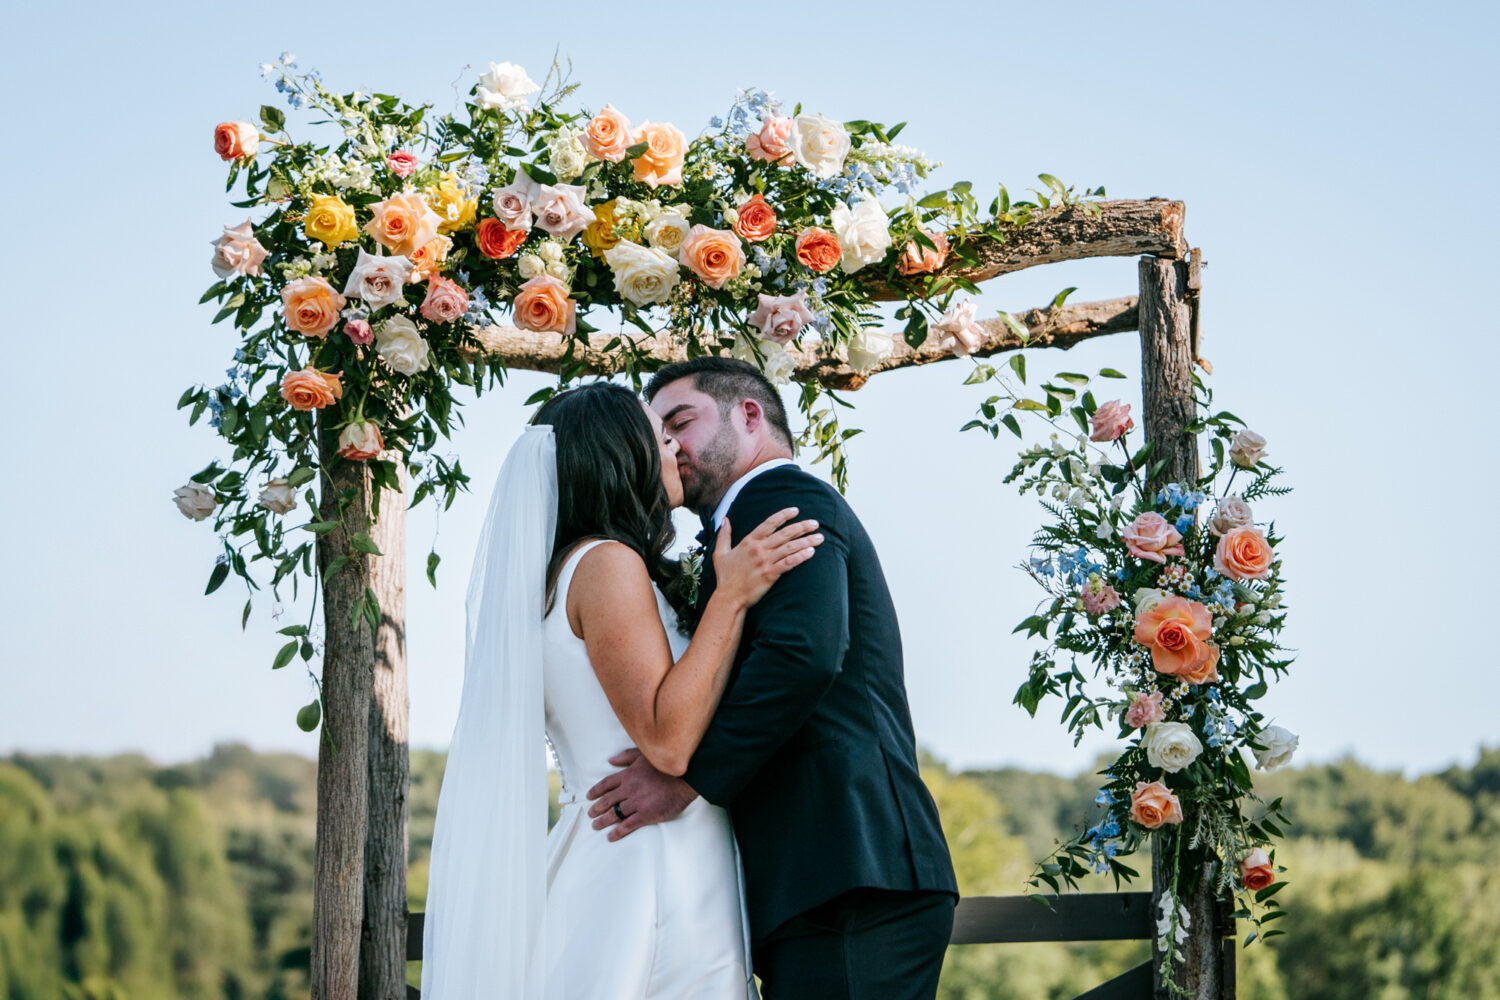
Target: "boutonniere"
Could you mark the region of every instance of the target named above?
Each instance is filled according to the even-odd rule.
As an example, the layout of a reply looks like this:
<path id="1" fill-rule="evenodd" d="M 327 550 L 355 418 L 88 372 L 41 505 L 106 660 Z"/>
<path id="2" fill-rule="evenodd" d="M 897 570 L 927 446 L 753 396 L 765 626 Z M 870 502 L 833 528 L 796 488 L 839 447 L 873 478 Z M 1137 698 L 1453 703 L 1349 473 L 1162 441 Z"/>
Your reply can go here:
<path id="1" fill-rule="evenodd" d="M 683 595 L 688 605 L 696 605 L 706 553 L 706 546 L 696 545 L 680 556 L 683 578 Z"/>

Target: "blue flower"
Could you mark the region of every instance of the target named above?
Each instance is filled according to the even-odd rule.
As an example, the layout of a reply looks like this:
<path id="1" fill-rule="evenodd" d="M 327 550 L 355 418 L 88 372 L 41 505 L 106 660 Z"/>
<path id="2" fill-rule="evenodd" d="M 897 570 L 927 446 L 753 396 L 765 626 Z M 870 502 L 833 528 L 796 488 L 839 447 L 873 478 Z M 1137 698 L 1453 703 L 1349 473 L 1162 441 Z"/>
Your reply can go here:
<path id="1" fill-rule="evenodd" d="M 1177 532 L 1185 536 L 1195 523 L 1194 517 L 1190 514 L 1184 513 L 1177 518 L 1174 525 Z"/>
<path id="2" fill-rule="evenodd" d="M 1180 483 L 1167 483 L 1158 494 L 1156 500 L 1156 504 L 1164 504 L 1175 506 L 1179 504 L 1183 496 L 1183 490 Z"/>
<path id="3" fill-rule="evenodd" d="M 716 115 L 710 118 L 709 123 L 709 127 L 716 129 L 722 128 L 723 124 L 723 120 L 721 116 Z"/>
<path id="4" fill-rule="evenodd" d="M 1106 806 L 1111 805 L 1114 801 L 1113 794 L 1106 789 L 1100 789 L 1094 801 L 1097 805 Z"/>

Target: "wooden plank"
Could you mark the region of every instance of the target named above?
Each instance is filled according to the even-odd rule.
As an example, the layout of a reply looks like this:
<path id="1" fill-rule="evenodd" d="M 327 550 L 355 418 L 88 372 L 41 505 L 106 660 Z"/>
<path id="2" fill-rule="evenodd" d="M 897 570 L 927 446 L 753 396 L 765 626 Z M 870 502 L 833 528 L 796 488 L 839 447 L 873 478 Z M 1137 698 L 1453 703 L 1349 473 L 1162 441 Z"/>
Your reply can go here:
<path id="1" fill-rule="evenodd" d="M 949 944 L 1133 940 L 1149 939 L 1154 933 L 1148 892 L 1065 895 L 1051 898 L 1051 908 L 1026 896 L 972 897 L 960 899 Z"/>
<path id="2" fill-rule="evenodd" d="M 1149 994 L 1152 988 L 1152 962 L 1148 961 L 1080 995 L 1076 1000 L 1139 1000 Z"/>

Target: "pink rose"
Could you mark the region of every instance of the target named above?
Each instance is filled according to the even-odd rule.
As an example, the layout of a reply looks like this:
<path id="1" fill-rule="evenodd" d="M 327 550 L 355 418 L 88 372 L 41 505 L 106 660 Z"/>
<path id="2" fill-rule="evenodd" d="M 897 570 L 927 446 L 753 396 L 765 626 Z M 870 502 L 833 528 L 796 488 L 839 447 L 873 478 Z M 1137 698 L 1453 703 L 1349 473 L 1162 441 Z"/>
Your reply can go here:
<path id="1" fill-rule="evenodd" d="M 447 323 L 455 322 L 468 311 L 469 297 L 464 289 L 452 280 L 433 274 L 428 281 L 428 292 L 420 308 L 421 315 L 434 322 Z"/>
<path id="2" fill-rule="evenodd" d="M 360 346 L 367 346 L 373 342 L 373 332 L 368 322 L 362 319 L 351 319 L 345 323 L 344 331 L 351 341 Z"/>
<path id="3" fill-rule="evenodd" d="M 792 122 L 790 117 L 773 116 L 766 119 L 760 132 L 749 136 L 746 141 L 746 153 L 753 159 L 779 165 L 793 163 L 793 155 L 787 144 Z"/>
<path id="4" fill-rule="evenodd" d="M 410 152 L 403 150 L 398 150 L 388 155 L 387 164 L 390 170 L 398 177 L 404 179 L 416 171 L 418 164 L 417 158 Z"/>
<path id="5" fill-rule="evenodd" d="M 1209 529 L 1213 535 L 1221 537 L 1233 529 L 1253 524 L 1253 510 L 1239 495 L 1229 495 L 1219 502 L 1209 521 Z"/>
<path id="6" fill-rule="evenodd" d="M 558 184 L 540 186 L 535 200 L 536 226 L 563 241 L 573 238 L 596 219 L 595 213 L 584 203 L 585 189 L 579 185 Z"/>
<path id="7" fill-rule="evenodd" d="M 1148 725 L 1163 721 L 1165 714 L 1162 707 L 1163 693 L 1159 691 L 1154 691 L 1147 695 L 1136 692 L 1130 693 L 1131 702 L 1124 716 L 1125 724 L 1131 728 L 1142 729 Z"/>
<path id="8" fill-rule="evenodd" d="M 939 346 L 961 357 L 967 357 L 984 344 L 986 337 L 984 330 L 975 323 L 976 306 L 972 300 L 967 299 L 951 306 L 933 327 L 943 336 Z"/>
<path id="9" fill-rule="evenodd" d="M 773 296 L 760 293 L 758 307 L 747 319 L 750 324 L 760 329 L 762 338 L 783 345 L 788 344 L 815 315 L 809 307 L 805 290 L 790 296 Z"/>
<path id="10" fill-rule="evenodd" d="M 492 201 L 496 217 L 510 230 L 529 231 L 534 223 L 533 202 L 541 187 L 523 172 L 518 172 L 514 183 L 494 191 Z"/>
<path id="11" fill-rule="evenodd" d="M 1183 556 L 1186 552 L 1181 544 L 1183 537 L 1163 516 L 1155 512 L 1147 512 L 1140 515 L 1130 524 L 1121 530 L 1121 538 L 1126 544 L 1130 554 L 1138 558 L 1165 564 L 1167 556 Z"/>
<path id="12" fill-rule="evenodd" d="M 367 421 L 357 421 L 347 425 L 340 434 L 338 453 L 344 458 L 354 460 L 365 460 L 377 458 L 385 446 L 379 429 L 374 423 Z"/>
<path id="13" fill-rule="evenodd" d="M 252 222 L 248 219 L 237 227 L 224 226 L 224 235 L 212 243 L 215 249 L 212 265 L 215 274 L 221 279 L 228 278 L 232 275 L 258 277 L 262 274 L 262 263 L 268 252 L 253 235 Z"/>
<path id="14" fill-rule="evenodd" d="M 1120 596 L 1111 585 L 1101 583 L 1096 585 L 1092 584 L 1085 586 L 1081 594 L 1081 602 L 1086 613 L 1092 616 L 1100 615 L 1112 610 L 1121 604 Z"/>
<path id="15" fill-rule="evenodd" d="M 1112 400 L 1099 406 L 1092 418 L 1092 432 L 1089 439 L 1096 442 L 1111 442 L 1120 438 L 1135 426 L 1130 414 L 1130 406 L 1118 400 Z"/>

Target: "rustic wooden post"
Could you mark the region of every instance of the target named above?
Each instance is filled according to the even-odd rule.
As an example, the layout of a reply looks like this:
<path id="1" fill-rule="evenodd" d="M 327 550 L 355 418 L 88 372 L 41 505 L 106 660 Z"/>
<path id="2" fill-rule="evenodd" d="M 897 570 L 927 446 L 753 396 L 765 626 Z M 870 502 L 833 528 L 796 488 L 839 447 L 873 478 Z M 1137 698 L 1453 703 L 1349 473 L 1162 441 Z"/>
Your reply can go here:
<path id="1" fill-rule="evenodd" d="M 1145 435 L 1154 445 L 1150 466 L 1164 459 L 1161 471 L 1151 478 L 1150 487 L 1173 481 L 1193 483 L 1200 475 L 1196 436 L 1185 430 L 1196 414 L 1191 377 L 1195 358 L 1192 309 L 1189 302 L 1189 265 L 1183 261 L 1146 257 L 1139 262 L 1139 331 L 1141 345 Z M 1182 961 L 1174 968 L 1172 985 L 1160 976 L 1161 951 L 1154 942 L 1153 990 L 1158 1000 L 1172 996 L 1171 985 L 1198 1000 L 1219 1000 L 1225 981 L 1219 944 L 1220 927 L 1219 914 L 1212 878 L 1212 859 L 1202 850 L 1190 850 L 1186 844 L 1197 821 L 1197 809 L 1185 803 L 1183 821 L 1175 833 L 1184 840 L 1175 874 L 1184 889 L 1178 901 L 1189 912 L 1188 938 L 1181 944 Z M 1173 880 L 1172 861 L 1160 849 L 1153 853 L 1153 914 L 1159 917 L 1162 891 Z"/>
<path id="2" fill-rule="evenodd" d="M 310 978 L 312 1000 L 356 1000 L 364 887 L 365 833 L 368 803 L 367 748 L 374 651 L 372 631 L 364 621 L 351 621 L 356 603 L 362 601 L 367 584 L 369 558 L 351 545 L 352 536 L 366 530 L 371 494 L 370 478 L 364 463 L 344 460 L 338 456 L 338 432 L 328 411 L 320 411 L 318 422 L 319 455 L 322 472 L 320 520 L 341 522 L 341 527 L 317 536 L 318 567 L 321 575 L 341 555 L 350 560 L 330 577 L 324 596 L 325 645 L 322 674 L 323 717 L 319 743 L 314 907 Z M 352 500 L 340 515 L 339 502 L 345 494 Z"/>
<path id="3" fill-rule="evenodd" d="M 381 492 L 378 516 L 370 534 L 383 556 L 370 558 L 370 586 L 381 608 L 381 623 L 374 641 L 372 694 L 368 712 L 368 817 L 365 837 L 363 923 L 360 945 L 359 1000 L 402 1000 L 406 995 L 408 796 L 410 777 L 408 730 L 409 707 L 405 625 L 406 618 L 405 581 L 406 474 L 398 455 L 387 453 L 381 457 L 395 459 L 402 489 Z"/>

